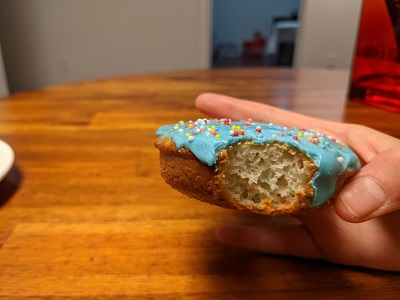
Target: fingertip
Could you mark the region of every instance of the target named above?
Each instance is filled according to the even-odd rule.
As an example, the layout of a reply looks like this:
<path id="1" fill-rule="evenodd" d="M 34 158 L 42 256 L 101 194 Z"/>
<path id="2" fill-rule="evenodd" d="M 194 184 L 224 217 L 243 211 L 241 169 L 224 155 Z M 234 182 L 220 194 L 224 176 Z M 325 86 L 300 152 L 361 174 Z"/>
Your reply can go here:
<path id="1" fill-rule="evenodd" d="M 202 93 L 197 96 L 195 100 L 195 104 L 197 108 L 202 107 L 205 105 L 207 105 L 216 101 L 218 101 L 219 98 L 222 98 L 222 95 L 217 94 L 208 92 L 204 93 Z"/>
<path id="2" fill-rule="evenodd" d="M 334 204 L 335 211 L 339 217 L 348 222 L 354 223 L 358 223 L 366 221 L 374 217 L 374 214 L 386 203 L 386 196 L 385 192 L 380 185 L 374 178 L 367 176 L 359 176 L 345 185 L 339 194 Z"/>
<path id="3" fill-rule="evenodd" d="M 216 95 L 212 93 L 203 93 L 199 95 L 198 95 L 196 99 L 195 100 L 195 105 L 196 109 L 203 113 L 207 115 L 211 115 L 213 111 L 214 103 L 216 101 L 215 97 Z"/>
<path id="4" fill-rule="evenodd" d="M 210 93 L 202 93 L 198 95 L 195 100 L 196 108 L 198 104 L 202 104 L 204 101 L 208 101 L 208 100 L 212 94 Z"/>
<path id="5" fill-rule="evenodd" d="M 338 196 L 335 201 L 333 206 L 336 213 L 341 219 L 347 222 L 352 223 L 359 223 L 364 221 L 357 216 L 356 216 L 354 212 L 344 203 L 342 197 Z"/>
<path id="6" fill-rule="evenodd" d="M 218 118 L 222 118 L 229 117 L 232 113 L 232 109 L 233 111 L 232 105 L 234 98 L 227 96 L 218 94 L 210 93 L 203 93 L 198 96 L 195 101 L 195 105 L 198 110 L 206 115 L 210 117 Z"/>

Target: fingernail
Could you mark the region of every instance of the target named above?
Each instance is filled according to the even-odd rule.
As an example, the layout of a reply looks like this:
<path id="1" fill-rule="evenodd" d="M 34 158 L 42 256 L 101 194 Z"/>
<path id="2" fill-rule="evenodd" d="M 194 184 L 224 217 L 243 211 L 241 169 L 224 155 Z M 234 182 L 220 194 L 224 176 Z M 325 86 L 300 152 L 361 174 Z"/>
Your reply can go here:
<path id="1" fill-rule="evenodd" d="M 345 186 L 340 193 L 339 197 L 352 216 L 356 219 L 363 219 L 369 216 L 381 207 L 382 207 L 386 200 L 386 196 L 385 192 L 377 182 L 373 179 L 369 177 L 359 177 Z"/>

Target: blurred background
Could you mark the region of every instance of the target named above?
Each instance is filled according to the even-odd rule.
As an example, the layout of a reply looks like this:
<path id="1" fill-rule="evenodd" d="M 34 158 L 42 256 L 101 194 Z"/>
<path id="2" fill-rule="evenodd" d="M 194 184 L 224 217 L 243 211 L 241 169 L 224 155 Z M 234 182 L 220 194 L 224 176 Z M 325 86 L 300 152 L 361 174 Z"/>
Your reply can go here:
<path id="1" fill-rule="evenodd" d="M 12 93 L 58 84 L 143 73 L 228 67 L 275 67 L 349 69 L 351 65 L 361 4 L 360 0 L 168 0 L 2 0 L 0 4 L 0 97 Z"/>

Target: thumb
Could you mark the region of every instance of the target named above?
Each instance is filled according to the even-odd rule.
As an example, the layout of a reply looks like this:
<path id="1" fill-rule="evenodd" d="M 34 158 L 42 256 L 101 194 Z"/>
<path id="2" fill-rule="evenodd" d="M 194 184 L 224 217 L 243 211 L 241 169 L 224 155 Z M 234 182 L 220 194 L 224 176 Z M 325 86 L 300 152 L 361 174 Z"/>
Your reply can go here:
<path id="1" fill-rule="evenodd" d="M 334 203 L 335 211 L 340 217 L 346 221 L 357 223 L 365 221 L 394 211 L 400 209 L 400 146 L 383 151 L 376 156 L 361 169 L 342 189 Z"/>

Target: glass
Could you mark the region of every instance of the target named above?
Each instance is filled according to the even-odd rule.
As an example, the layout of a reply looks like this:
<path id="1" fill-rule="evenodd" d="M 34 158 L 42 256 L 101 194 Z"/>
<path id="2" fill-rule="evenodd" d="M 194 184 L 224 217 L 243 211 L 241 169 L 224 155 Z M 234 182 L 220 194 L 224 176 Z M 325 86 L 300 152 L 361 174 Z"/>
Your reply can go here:
<path id="1" fill-rule="evenodd" d="M 400 7 L 400 0 L 364 0 L 361 13 L 358 36 L 353 64 L 349 97 L 354 100 L 400 113 Z"/>

